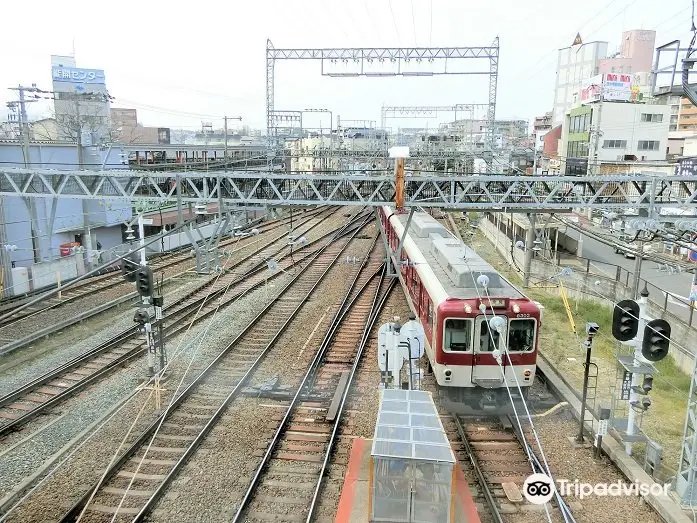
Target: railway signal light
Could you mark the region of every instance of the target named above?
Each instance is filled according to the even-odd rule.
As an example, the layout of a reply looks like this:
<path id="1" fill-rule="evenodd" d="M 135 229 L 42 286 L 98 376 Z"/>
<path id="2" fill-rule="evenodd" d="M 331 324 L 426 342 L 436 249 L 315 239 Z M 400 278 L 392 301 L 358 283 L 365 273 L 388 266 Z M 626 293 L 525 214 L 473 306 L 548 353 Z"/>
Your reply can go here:
<path id="1" fill-rule="evenodd" d="M 152 272 L 150 268 L 145 266 L 141 266 L 137 271 L 136 276 L 136 285 L 138 292 L 141 296 L 150 296 L 152 293 L 153 281 L 153 277 Z"/>
<path id="2" fill-rule="evenodd" d="M 616 304 L 613 312 L 612 333 L 615 338 L 620 341 L 627 341 L 633 339 L 638 333 L 640 310 L 639 305 L 633 300 L 623 300 Z"/>
<path id="3" fill-rule="evenodd" d="M 121 271 L 123 276 L 127 281 L 132 282 L 136 282 L 136 273 L 138 269 L 139 264 L 130 258 L 122 258 Z"/>
<path id="4" fill-rule="evenodd" d="M 642 356 L 646 359 L 652 362 L 656 362 L 662 360 L 667 354 L 669 350 L 671 327 L 667 321 L 659 318 L 648 322 L 645 328 L 642 346 Z"/>
<path id="5" fill-rule="evenodd" d="M 652 383 L 653 385 L 653 377 L 648 375 L 644 377 L 642 385 L 642 389 L 644 394 L 648 394 L 652 389 L 653 388 Z"/>

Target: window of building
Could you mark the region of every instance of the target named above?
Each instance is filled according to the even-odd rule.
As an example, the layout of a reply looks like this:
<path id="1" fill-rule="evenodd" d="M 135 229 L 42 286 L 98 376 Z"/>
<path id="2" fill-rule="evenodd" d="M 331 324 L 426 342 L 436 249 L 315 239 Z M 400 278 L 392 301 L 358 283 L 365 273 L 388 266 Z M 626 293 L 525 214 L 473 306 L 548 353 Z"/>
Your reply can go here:
<path id="1" fill-rule="evenodd" d="M 638 143 L 638 150 L 642 151 L 651 150 L 651 151 L 655 150 L 659 150 L 659 145 L 660 145 L 659 141 L 649 140 L 640 140 Z"/>
<path id="2" fill-rule="evenodd" d="M 652 114 L 642 113 L 641 116 L 641 121 L 644 122 L 648 122 L 657 123 L 662 122 L 663 118 L 663 114 Z"/>
<path id="3" fill-rule="evenodd" d="M 625 140 L 604 140 L 603 144 L 603 148 L 624 149 L 627 147 L 627 141 Z"/>
<path id="4" fill-rule="evenodd" d="M 471 350 L 472 326 L 472 320 L 462 319 L 446 319 L 444 323 L 443 350 L 445 351 L 462 352 Z"/>
<path id="5" fill-rule="evenodd" d="M 535 335 L 535 319 L 514 319 L 509 322 L 508 343 L 508 348 L 509 352 L 529 352 L 534 349 Z"/>

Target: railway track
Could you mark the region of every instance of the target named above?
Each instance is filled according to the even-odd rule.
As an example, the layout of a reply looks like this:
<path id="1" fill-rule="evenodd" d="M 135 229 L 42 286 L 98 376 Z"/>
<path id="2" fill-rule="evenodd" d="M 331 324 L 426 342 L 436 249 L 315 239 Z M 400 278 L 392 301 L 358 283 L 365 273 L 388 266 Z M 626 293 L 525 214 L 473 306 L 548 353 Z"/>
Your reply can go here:
<path id="1" fill-rule="evenodd" d="M 0 355 L 4 355 L 33 344 L 37 341 L 80 321 L 114 306 L 118 303 L 131 299 L 135 305 L 138 300 L 137 293 L 132 290 L 132 284 L 122 281 L 118 283 L 128 290 L 127 294 L 121 298 L 98 307 L 85 310 L 79 307 L 75 307 L 76 313 L 72 315 L 67 313 L 63 308 L 59 309 L 66 318 L 61 320 L 56 319 L 52 311 L 41 311 L 24 318 L 18 320 L 11 324 L 0 327 Z M 269 238 L 264 237 L 248 240 L 243 245 L 229 251 L 230 255 L 243 255 L 249 249 L 257 250 L 266 243 L 284 241 L 287 237 L 286 230 Z M 302 232 L 301 226 L 315 220 L 318 226 L 323 216 L 321 213 L 300 221 L 294 228 L 295 231 Z M 171 274 L 165 279 L 165 283 L 172 278 L 177 278 L 186 271 Z M 324 213 L 328 212 L 325 208 Z"/>
<path id="2" fill-rule="evenodd" d="M 530 474 L 540 472 L 546 473 L 536 453 L 533 438 L 529 427 L 523 422 L 521 431 L 517 421 L 512 417 L 477 419 L 470 419 L 460 416 L 454 416 L 451 422 L 457 432 L 456 441 L 462 444 L 461 448 L 456 444 L 454 450 L 466 456 L 478 481 L 478 501 L 486 506 L 492 521 L 499 523 L 515 521 L 516 515 L 521 513 L 521 505 L 530 507 L 522 494 L 523 483 Z M 569 523 L 574 522 L 573 515 L 561 496 L 557 494 L 554 511 Z M 540 519 L 547 519 L 541 512 Z"/>
<path id="3" fill-rule="evenodd" d="M 310 263 L 304 266 L 279 294 L 199 375 L 191 384 L 171 401 L 167 408 L 104 473 L 101 480 L 90 489 L 62 518 L 63 522 L 74 521 L 82 515 L 81 521 L 103 520 L 104 516 L 139 521 L 149 512 L 183 465 L 230 405 L 239 395 L 271 349 L 337 261 L 351 241 L 370 220 L 361 216 L 347 225 L 311 257 Z"/>
<path id="4" fill-rule="evenodd" d="M 142 355 L 147 348 L 144 339 L 135 327 L 130 327 L 86 353 L 0 398 L 0 437 L 20 428 L 40 414 L 57 405 L 90 384 L 105 377 L 119 367 Z M 293 256 L 287 251 L 288 245 L 275 246 L 271 245 L 260 247 L 238 262 L 234 264 L 218 277 L 212 279 L 181 297 L 178 302 L 165 308 L 165 335 L 170 338 L 185 331 L 189 326 L 190 318 L 195 315 L 195 323 L 203 321 L 217 310 L 228 305 L 282 272 L 309 259 L 328 237 L 337 232 L 332 231 L 312 242 Z M 266 267 L 266 260 L 273 257 L 278 264 L 275 274 L 270 275 Z M 319 223 L 295 229 L 304 234 L 317 227 Z"/>
<path id="5" fill-rule="evenodd" d="M 111 271 L 79 283 L 61 292 L 61 297 L 55 294 L 48 296 L 43 300 L 0 321 L 0 339 L 13 339 L 11 328 L 18 322 L 83 298 L 112 289 L 118 286 L 122 286 L 125 295 L 133 294 L 132 286 L 123 281 L 120 271 Z M 154 272 L 161 272 L 182 265 L 189 266 L 181 272 L 189 271 L 191 264 L 191 257 L 188 249 L 182 249 L 177 251 L 159 256 L 149 263 Z M 288 218 L 263 223 L 255 227 L 260 234 L 284 229 L 289 222 Z M 253 236 L 242 237 L 236 237 L 225 240 L 219 243 L 219 248 L 234 247 L 240 248 L 255 241 Z M 318 210 L 314 210 L 295 217 L 297 225 L 301 225 L 316 216 L 326 213 L 332 209 L 323 208 Z M 12 309 L 5 309 L 0 312 L 3 316 Z"/>
<path id="6" fill-rule="evenodd" d="M 270 441 L 262 442 L 259 454 L 262 458 L 232 521 L 275 521 L 289 513 L 295 521 L 300 519 L 310 521 L 313 516 L 339 433 L 345 401 L 374 322 L 396 280 L 385 276 L 383 256 L 376 256 L 369 259 L 357 277 L 339 312 L 285 412 L 276 416 L 278 426 Z M 278 496 L 278 486 L 284 491 Z"/>

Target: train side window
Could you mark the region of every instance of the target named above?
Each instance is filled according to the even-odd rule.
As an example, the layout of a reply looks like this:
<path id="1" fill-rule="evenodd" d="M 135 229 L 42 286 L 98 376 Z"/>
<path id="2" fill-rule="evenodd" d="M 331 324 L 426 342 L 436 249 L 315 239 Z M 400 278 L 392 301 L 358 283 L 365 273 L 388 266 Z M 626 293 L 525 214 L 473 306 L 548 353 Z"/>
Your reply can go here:
<path id="1" fill-rule="evenodd" d="M 456 319 L 450 318 L 445 320 L 444 325 L 443 347 L 444 351 L 463 352 L 471 350 L 472 328 L 472 320 L 462 319 Z"/>
<path id="2" fill-rule="evenodd" d="M 508 350 L 511 352 L 531 352 L 534 348 L 536 327 L 536 323 L 534 319 L 513 319 L 509 322 L 508 335 Z"/>
<path id="3" fill-rule="evenodd" d="M 412 289 L 412 293 L 414 297 L 418 297 L 419 293 L 418 292 L 419 283 L 418 280 L 418 276 L 414 268 L 414 267 L 411 268 L 412 274 L 412 286 L 411 284 Z M 417 302 L 418 304 L 418 299 Z"/>
<path id="4" fill-rule="evenodd" d="M 433 326 L 433 306 L 431 302 L 429 300 L 428 304 L 427 321 L 427 323 L 432 330 Z"/>

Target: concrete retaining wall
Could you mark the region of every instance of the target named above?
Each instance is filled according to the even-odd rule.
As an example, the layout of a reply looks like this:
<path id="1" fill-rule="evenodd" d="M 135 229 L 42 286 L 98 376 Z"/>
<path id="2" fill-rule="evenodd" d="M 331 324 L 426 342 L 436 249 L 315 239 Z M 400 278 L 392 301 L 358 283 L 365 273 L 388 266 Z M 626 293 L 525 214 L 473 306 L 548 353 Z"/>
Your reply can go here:
<path id="1" fill-rule="evenodd" d="M 56 285 L 58 280 L 58 274 L 60 274 L 60 281 L 64 282 L 78 277 L 78 269 L 76 261 L 77 255 L 72 255 L 49 262 L 36 263 L 31 266 L 31 270 L 32 286 L 34 290 L 49 286 Z"/>

